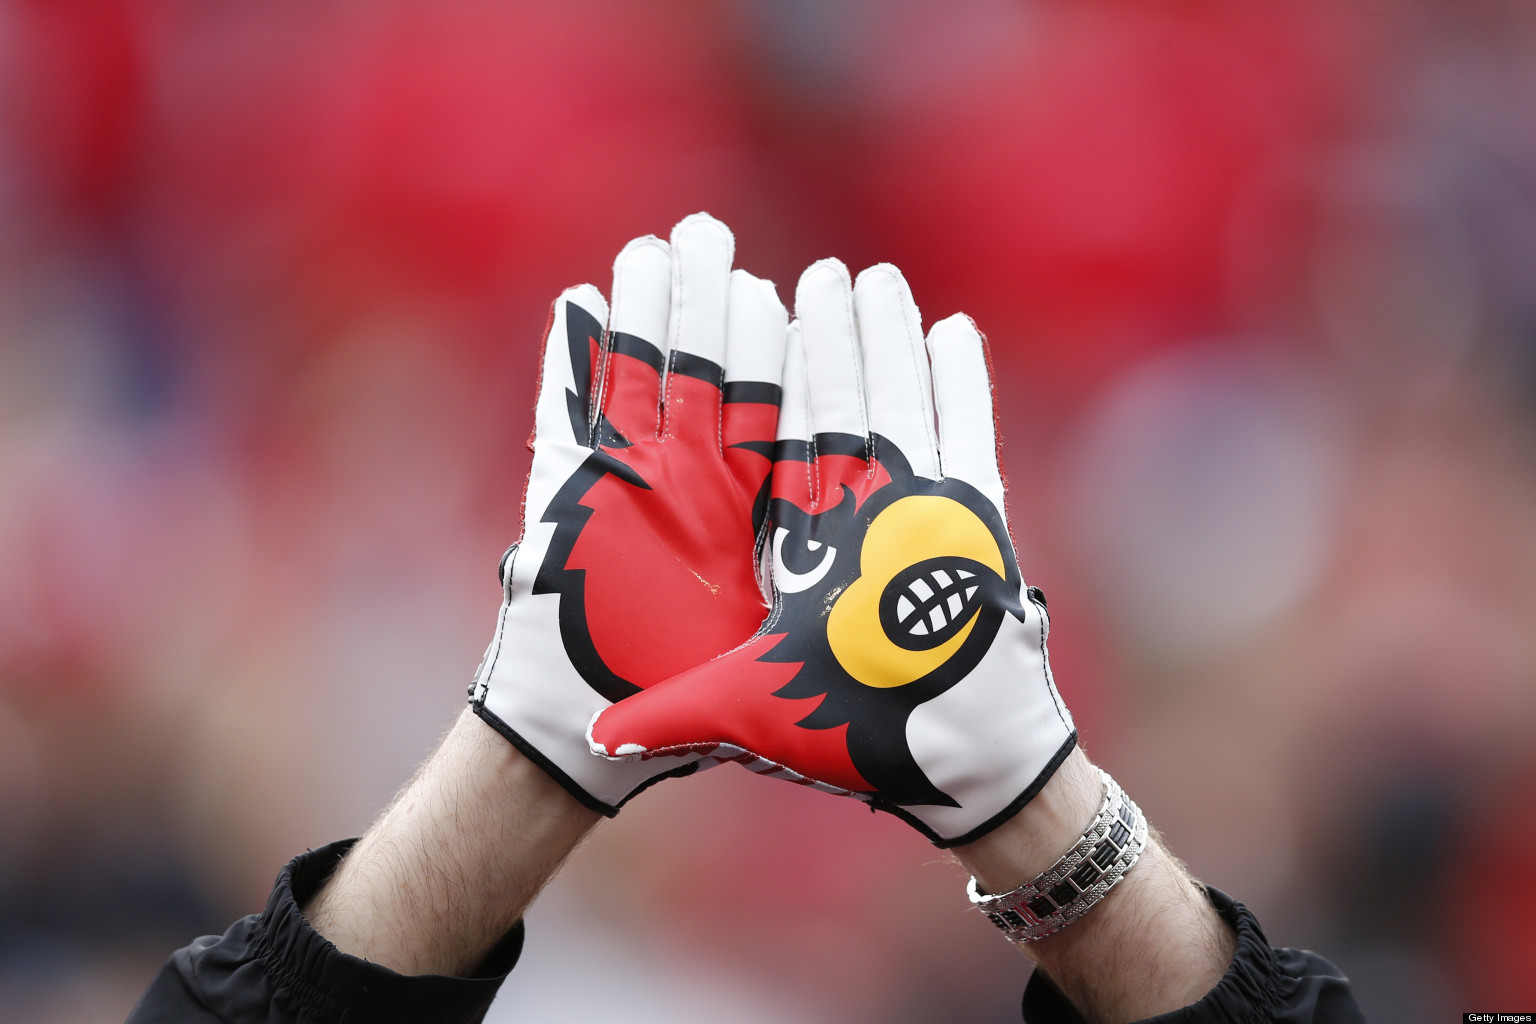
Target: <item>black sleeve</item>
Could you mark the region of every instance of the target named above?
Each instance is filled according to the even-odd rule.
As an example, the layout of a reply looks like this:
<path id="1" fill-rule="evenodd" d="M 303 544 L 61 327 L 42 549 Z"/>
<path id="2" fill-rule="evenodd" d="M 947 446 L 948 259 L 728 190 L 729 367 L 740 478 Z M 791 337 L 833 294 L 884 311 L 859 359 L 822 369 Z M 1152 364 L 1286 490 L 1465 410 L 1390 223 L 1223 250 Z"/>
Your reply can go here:
<path id="1" fill-rule="evenodd" d="M 317 1024 L 346 1021 L 350 1024 L 454 1024 L 479 1022 L 520 954 L 524 935 L 521 921 L 506 935 L 471 977 L 404 976 L 342 952 L 313 930 L 298 910 L 326 881 L 354 840 L 345 840 L 299 856 L 282 870 L 264 911 L 235 922 L 222 937 L 204 936 L 172 954 L 128 1017 L 128 1024 L 255 1024 Z"/>
<path id="2" fill-rule="evenodd" d="M 1280 1024 L 1366 1024 L 1345 976 L 1329 962 L 1311 951 L 1271 948 L 1250 910 L 1217 889 L 1207 887 L 1206 893 L 1219 914 L 1236 932 L 1238 940 L 1235 956 L 1219 984 L 1196 1003 L 1133 1024 L 1254 1024 L 1271 1021 Z M 1022 1009 L 1026 1024 L 1084 1024 L 1083 1019 L 1043 972 L 1036 970 L 1025 990 Z"/>

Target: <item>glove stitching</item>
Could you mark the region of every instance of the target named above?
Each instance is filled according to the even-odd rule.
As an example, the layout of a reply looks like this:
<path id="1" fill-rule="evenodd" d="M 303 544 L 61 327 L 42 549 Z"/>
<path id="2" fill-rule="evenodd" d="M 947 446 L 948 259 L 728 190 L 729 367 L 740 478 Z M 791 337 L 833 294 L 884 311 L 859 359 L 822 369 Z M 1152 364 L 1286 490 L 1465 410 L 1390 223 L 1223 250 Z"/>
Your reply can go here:
<path id="1" fill-rule="evenodd" d="M 715 383 L 718 394 L 717 406 L 716 435 L 716 449 L 719 456 L 724 460 L 723 425 L 724 391 L 725 380 L 724 355 L 718 369 L 718 373 Z"/>
<path id="2" fill-rule="evenodd" d="M 1003 500 L 1001 509 L 1006 525 L 1009 521 L 1008 515 L 1009 485 L 1001 452 L 1002 436 L 999 420 L 996 386 L 996 376 L 993 364 L 989 340 L 973 319 L 966 315 L 966 319 L 980 340 L 980 345 L 987 377 L 987 396 L 991 405 L 993 436 L 993 462 Z M 1012 540 L 1010 527 L 1010 541 Z"/>
<path id="3" fill-rule="evenodd" d="M 991 407 L 993 443 L 993 466 L 1002 492 L 1003 504 L 1000 510 L 1005 530 L 1017 556 L 1017 544 L 1013 536 L 1011 522 L 1008 512 L 1008 491 L 1006 478 L 1003 472 L 1001 453 L 1001 433 L 998 427 L 998 409 L 996 399 L 995 377 L 987 337 L 968 315 L 967 320 L 978 338 L 988 382 L 988 399 Z M 1054 675 L 1049 662 L 1047 637 L 1049 616 L 1048 610 L 1031 596 L 1030 603 L 1037 606 L 1041 619 L 1039 634 L 1039 649 L 1047 685 L 1060 721 L 1070 732 L 1074 726 L 1068 721 L 1064 702 L 1054 681 Z M 938 403 L 938 389 L 935 387 L 935 402 Z M 1021 589 L 1025 586 L 1021 575 Z"/>
<path id="4" fill-rule="evenodd" d="M 809 383 L 809 370 L 807 366 L 806 374 L 807 378 L 803 396 L 804 412 L 804 421 L 807 426 L 808 440 L 808 457 L 806 475 L 810 508 L 813 512 L 817 508 L 819 489 L 819 469 L 817 453 L 817 437 L 812 416 Z"/>
<path id="5" fill-rule="evenodd" d="M 563 322 L 565 304 L 570 302 L 567 290 L 551 305 L 543 336 L 541 357 L 539 361 L 539 373 L 535 391 L 536 397 L 535 423 L 527 442 L 528 451 L 537 457 L 536 443 L 538 439 L 538 408 L 543 392 L 551 351 L 550 338 L 558 322 Z M 495 641 L 496 651 L 488 657 L 489 664 L 478 679 L 481 691 L 479 699 L 482 704 L 488 695 L 492 673 L 499 655 L 510 598 L 512 575 L 516 557 L 514 553 L 503 580 L 504 599 L 499 614 Z M 527 536 L 527 512 L 528 494 L 533 478 L 531 470 L 525 478 L 519 503 L 519 517 L 523 537 Z M 522 538 L 517 542 L 520 550 Z"/>
<path id="6" fill-rule="evenodd" d="M 782 617 L 782 603 L 778 598 L 776 592 L 773 606 L 768 617 L 760 628 L 758 635 L 766 635 L 770 630 L 776 626 L 778 622 Z"/>
<path id="7" fill-rule="evenodd" d="M 600 447 L 599 427 L 605 415 L 605 405 L 608 392 L 609 375 L 612 364 L 612 333 L 611 326 L 605 326 L 599 349 L 600 358 L 596 377 L 594 378 L 589 406 L 588 444 L 594 451 Z"/>
<path id="8" fill-rule="evenodd" d="M 921 321 L 918 313 L 918 333 L 914 336 L 912 326 L 912 319 L 903 314 L 903 324 L 907 333 L 908 347 L 908 354 L 911 359 L 918 388 L 918 401 L 922 406 L 923 390 L 923 374 L 918 359 L 918 352 L 922 351 L 926 360 L 926 349 L 921 333 Z M 938 445 L 931 416 L 925 408 L 921 417 L 931 453 L 937 455 Z M 910 299 L 910 293 L 900 287 L 901 278 L 891 273 L 892 280 L 898 282 L 898 292 L 906 292 L 902 297 Z M 932 390 L 931 382 L 927 389 L 931 397 Z M 914 302 L 912 302 L 912 312 L 917 313 Z M 903 304 L 903 313 L 907 312 L 905 304 Z"/>
<path id="9" fill-rule="evenodd" d="M 665 364 L 665 377 L 662 383 L 658 408 L 657 429 L 657 438 L 664 441 L 669 437 L 670 423 L 670 388 L 674 378 L 677 349 L 670 349 Z"/>
<path id="10" fill-rule="evenodd" d="M 665 379 L 661 383 L 657 422 L 657 437 L 664 440 L 670 425 L 670 390 L 677 351 L 677 342 L 683 335 L 683 315 L 687 304 L 682 293 L 686 277 L 682 269 L 682 247 L 671 250 L 672 285 L 669 298 L 668 354 Z"/>
<path id="11" fill-rule="evenodd" d="M 603 376 L 600 398 L 601 404 L 595 411 L 595 422 L 601 422 L 602 417 L 606 416 L 606 403 L 610 392 L 611 376 L 615 371 L 612 349 L 616 343 L 615 338 L 616 331 L 612 325 L 614 314 L 620 307 L 620 297 L 622 276 L 615 273 L 614 282 L 613 302 L 610 312 L 609 323 L 605 326 L 604 337 Z"/>
<path id="12" fill-rule="evenodd" d="M 723 410 L 724 406 L 725 366 L 728 360 L 730 338 L 729 338 L 731 279 L 728 271 L 726 290 L 726 304 L 722 332 L 724 342 L 720 354 L 719 371 L 716 383 L 718 392 L 716 432 L 717 452 L 723 460 L 725 447 L 723 441 Z"/>
<path id="13" fill-rule="evenodd" d="M 783 780 L 799 785 L 818 787 L 825 791 L 830 791 L 836 794 L 858 797 L 858 792 L 844 787 L 835 785 L 799 772 L 794 769 L 742 747 L 734 743 L 722 742 L 717 745 L 739 750 L 740 754 L 722 760 L 738 763 L 755 774 L 768 775 L 778 771 L 788 773 L 789 778 Z M 757 765 L 771 766 L 765 770 L 758 770 Z M 745 758 L 752 758 L 750 764 Z"/>
<path id="14" fill-rule="evenodd" d="M 754 578 L 761 593 L 773 602 L 773 593 L 770 579 L 765 578 L 763 570 L 763 556 L 766 546 L 770 530 L 769 518 L 765 515 L 763 523 L 759 526 L 752 551 L 752 565 Z"/>
<path id="15" fill-rule="evenodd" d="M 929 358 L 932 382 L 931 388 L 935 414 L 939 423 L 943 424 L 946 418 L 945 411 L 945 404 L 942 397 L 942 390 L 939 386 L 938 379 L 939 375 L 935 368 L 935 362 L 932 357 L 931 344 L 932 333 L 930 331 L 929 342 L 925 346 Z M 938 465 L 938 475 L 941 480 L 948 478 L 944 448 L 941 437 L 935 440 L 935 454 Z M 1010 534 L 1010 543 L 1012 539 Z"/>
<path id="16" fill-rule="evenodd" d="M 1048 611 L 1039 604 L 1034 597 L 1030 596 L 1028 601 L 1038 609 L 1041 619 L 1039 631 L 1039 649 L 1047 685 L 1060 721 L 1070 732 L 1072 725 L 1067 721 L 1064 711 L 1064 704 L 1057 689 L 1049 662 L 1047 636 Z"/>
<path id="17" fill-rule="evenodd" d="M 535 422 L 525 445 L 530 454 L 535 454 L 538 435 L 538 413 L 542 400 L 547 361 L 549 357 L 549 337 L 555 326 L 564 296 L 562 295 L 550 308 L 542 342 L 543 348 L 539 364 L 539 371 L 535 389 Z M 527 532 L 527 507 L 529 487 L 533 484 L 531 471 L 524 479 L 519 502 L 518 520 L 523 534 Z"/>
<path id="18" fill-rule="evenodd" d="M 876 470 L 873 454 L 873 440 L 871 436 L 869 414 L 866 397 L 857 314 L 853 302 L 851 283 L 847 279 L 847 271 L 844 267 L 841 272 L 845 285 L 842 292 L 844 300 L 843 308 L 848 335 L 853 342 L 850 351 L 855 388 L 859 404 L 861 424 L 864 428 L 864 456 L 868 475 L 872 477 Z"/>
<path id="19" fill-rule="evenodd" d="M 737 763 L 755 774 L 766 775 L 782 771 L 791 776 L 784 780 L 799 785 L 818 787 L 823 791 L 864 800 L 871 799 L 862 793 L 803 774 L 794 769 L 756 753 L 734 742 L 726 740 L 701 740 L 672 744 L 647 751 L 646 755 L 637 755 L 641 761 L 662 757 L 673 757 L 685 754 L 699 754 L 704 757 L 713 757 L 720 763 Z M 700 749 L 718 750 L 723 747 L 738 751 L 735 755 L 723 757 Z M 772 766 L 764 770 L 758 770 L 753 764 Z"/>
<path id="20" fill-rule="evenodd" d="M 488 695 L 491 680 L 502 648 L 507 619 L 512 598 L 513 576 L 516 561 L 521 549 L 520 545 L 513 553 L 507 567 L 504 588 L 504 599 L 501 606 L 496 633 L 494 650 L 488 660 L 488 664 L 482 677 L 480 699 L 482 703 Z"/>

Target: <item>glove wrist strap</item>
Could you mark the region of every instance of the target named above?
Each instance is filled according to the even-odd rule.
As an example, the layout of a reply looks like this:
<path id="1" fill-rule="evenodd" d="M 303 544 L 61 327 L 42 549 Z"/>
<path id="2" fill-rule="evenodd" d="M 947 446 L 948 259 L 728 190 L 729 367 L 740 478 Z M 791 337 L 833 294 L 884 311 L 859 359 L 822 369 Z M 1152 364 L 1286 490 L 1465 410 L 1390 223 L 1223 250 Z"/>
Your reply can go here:
<path id="1" fill-rule="evenodd" d="M 1148 840 L 1148 824 L 1143 814 L 1108 774 L 1099 769 L 1105 788 L 1104 799 L 1094 821 L 1082 838 L 1049 869 L 1012 891 L 998 895 L 983 895 L 974 876 L 967 885 L 969 898 L 1013 943 L 1027 943 L 1050 936 L 1081 918 L 1107 894 L 1135 864 Z"/>

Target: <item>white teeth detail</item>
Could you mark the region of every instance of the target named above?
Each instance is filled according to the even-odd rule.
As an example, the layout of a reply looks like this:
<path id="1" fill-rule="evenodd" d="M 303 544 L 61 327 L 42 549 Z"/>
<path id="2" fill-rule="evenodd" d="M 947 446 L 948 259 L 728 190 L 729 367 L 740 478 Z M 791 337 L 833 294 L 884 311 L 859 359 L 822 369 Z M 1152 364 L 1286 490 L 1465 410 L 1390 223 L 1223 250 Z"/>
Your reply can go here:
<path id="1" fill-rule="evenodd" d="M 980 582 L 975 572 L 958 568 L 930 570 L 925 577 L 912 578 L 906 585 L 906 590 L 898 596 L 895 609 L 897 622 L 903 626 L 909 636 L 919 637 L 939 633 L 958 622 L 980 589 Z M 966 581 L 972 581 L 969 586 L 963 586 Z"/>

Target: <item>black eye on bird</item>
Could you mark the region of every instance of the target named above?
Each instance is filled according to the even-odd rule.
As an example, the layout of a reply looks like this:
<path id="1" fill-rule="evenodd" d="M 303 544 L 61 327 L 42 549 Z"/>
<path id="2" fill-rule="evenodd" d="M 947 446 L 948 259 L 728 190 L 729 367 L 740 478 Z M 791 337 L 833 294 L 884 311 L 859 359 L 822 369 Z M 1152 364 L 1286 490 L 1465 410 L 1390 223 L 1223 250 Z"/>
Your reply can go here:
<path id="1" fill-rule="evenodd" d="M 793 532 L 783 526 L 775 528 L 772 547 L 774 581 L 781 593 L 797 593 L 814 587 L 826 577 L 836 559 L 837 547 L 813 539 L 803 532 Z"/>
<path id="2" fill-rule="evenodd" d="M 837 567 L 840 550 L 850 543 L 855 551 L 863 525 L 857 523 L 857 501 L 852 492 L 845 486 L 842 500 L 817 512 L 808 512 L 786 500 L 774 499 L 770 513 L 772 529 L 768 547 L 771 558 L 772 580 L 780 594 L 789 595 L 835 585 L 834 571 Z"/>

